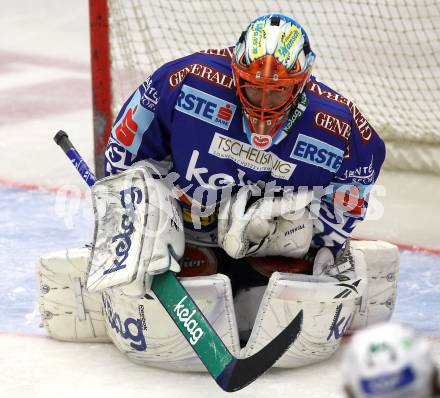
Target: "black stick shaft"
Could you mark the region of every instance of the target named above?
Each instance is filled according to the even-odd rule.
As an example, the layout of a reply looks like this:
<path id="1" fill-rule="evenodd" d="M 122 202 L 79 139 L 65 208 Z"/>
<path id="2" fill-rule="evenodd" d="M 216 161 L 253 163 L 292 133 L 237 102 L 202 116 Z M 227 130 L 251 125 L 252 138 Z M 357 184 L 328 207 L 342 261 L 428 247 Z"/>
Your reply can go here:
<path id="1" fill-rule="evenodd" d="M 77 151 L 69 139 L 67 133 L 61 130 L 53 137 L 56 144 L 60 146 L 69 158 L 81 176 L 90 187 L 94 185 L 96 181 L 96 177 L 95 176 L 81 156 Z"/>

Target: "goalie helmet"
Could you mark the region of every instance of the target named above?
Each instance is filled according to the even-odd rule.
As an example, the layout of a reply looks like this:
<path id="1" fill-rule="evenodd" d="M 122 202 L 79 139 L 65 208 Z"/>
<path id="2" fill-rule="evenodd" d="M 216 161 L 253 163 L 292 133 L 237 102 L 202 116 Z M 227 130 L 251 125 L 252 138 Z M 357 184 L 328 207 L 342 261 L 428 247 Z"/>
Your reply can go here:
<path id="1" fill-rule="evenodd" d="M 425 398 L 434 392 L 434 382 L 436 375 L 435 366 L 431 357 L 428 344 L 424 339 L 415 336 L 412 330 L 399 324 L 387 323 L 373 326 L 367 329 L 357 332 L 352 338 L 345 353 L 343 364 L 343 376 L 346 390 L 350 398 Z"/>
<path id="2" fill-rule="evenodd" d="M 270 14 L 258 18 L 250 23 L 246 30 L 242 33 L 236 45 L 232 62 L 232 69 L 237 93 L 243 112 L 243 126 L 250 143 L 258 149 L 268 149 L 275 142 L 287 121 L 297 102 L 310 75 L 315 56 L 311 49 L 307 35 L 301 26 L 291 18 L 280 14 Z"/>

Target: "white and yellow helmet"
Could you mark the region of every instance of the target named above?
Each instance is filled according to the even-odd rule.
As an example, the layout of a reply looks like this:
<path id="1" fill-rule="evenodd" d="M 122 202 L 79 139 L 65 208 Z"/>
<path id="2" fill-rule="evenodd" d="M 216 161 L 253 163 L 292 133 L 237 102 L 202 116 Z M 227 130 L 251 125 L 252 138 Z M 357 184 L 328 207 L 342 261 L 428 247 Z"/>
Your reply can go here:
<path id="1" fill-rule="evenodd" d="M 232 62 L 232 69 L 237 93 L 245 119 L 245 130 L 252 145 L 265 149 L 270 146 L 272 141 L 287 120 L 289 114 L 304 88 L 310 76 L 315 55 L 311 49 L 308 37 L 303 28 L 294 20 L 282 14 L 268 14 L 255 19 L 241 35 L 236 45 Z M 273 106 L 266 101 L 268 91 L 278 93 L 280 101 Z M 260 93 L 261 103 L 256 105 L 247 96 L 248 89 Z"/>

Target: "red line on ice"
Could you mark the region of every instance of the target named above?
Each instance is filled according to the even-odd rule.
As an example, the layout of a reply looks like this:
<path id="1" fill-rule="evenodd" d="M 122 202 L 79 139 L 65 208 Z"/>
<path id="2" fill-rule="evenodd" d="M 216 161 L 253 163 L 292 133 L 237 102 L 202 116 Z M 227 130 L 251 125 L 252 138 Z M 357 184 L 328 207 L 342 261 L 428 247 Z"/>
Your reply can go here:
<path id="1" fill-rule="evenodd" d="M 12 188 L 34 191 L 40 191 L 45 192 L 56 193 L 62 188 L 55 186 L 48 186 L 43 184 L 25 183 L 0 178 L 0 185 L 14 187 Z M 401 251 L 403 250 L 415 252 L 423 254 L 427 254 L 440 255 L 440 249 L 431 248 L 402 244 L 395 242 L 388 242 L 397 245 Z M 88 192 L 88 190 L 81 191 L 80 197 L 85 197 Z M 74 192 L 67 191 L 65 194 L 69 196 L 76 196 Z M 371 239 L 364 239 L 360 237 L 356 237 L 355 239 L 360 240 L 373 240 Z"/>
<path id="2" fill-rule="evenodd" d="M 89 190 L 85 190 L 81 189 L 81 194 L 79 195 L 75 192 L 66 190 L 62 190 L 62 187 L 58 186 L 54 186 L 42 184 L 28 183 L 16 181 L 0 178 L 0 186 L 5 186 L 23 190 L 32 191 L 37 191 L 51 193 L 57 193 L 75 197 L 78 196 L 82 198 L 86 197 Z"/>
<path id="3" fill-rule="evenodd" d="M 440 249 L 417 246 L 405 244 L 397 243 L 398 242 L 386 241 L 397 246 L 400 250 L 418 252 L 416 253 L 427 254 L 440 255 Z M 353 239 L 358 240 L 375 240 L 373 239 L 367 239 L 360 237 L 353 237 Z"/>

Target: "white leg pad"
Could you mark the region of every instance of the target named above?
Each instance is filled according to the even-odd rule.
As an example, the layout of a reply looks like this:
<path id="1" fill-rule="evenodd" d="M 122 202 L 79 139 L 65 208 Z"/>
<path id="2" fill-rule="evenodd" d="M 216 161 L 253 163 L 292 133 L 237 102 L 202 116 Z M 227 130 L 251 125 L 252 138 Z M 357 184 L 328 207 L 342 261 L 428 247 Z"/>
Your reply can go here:
<path id="1" fill-rule="evenodd" d="M 57 340 L 83 342 L 106 342 L 110 341 L 106 331 L 101 301 L 101 295 L 97 293 L 90 293 L 85 290 L 85 278 L 91 249 L 85 247 L 51 253 L 40 258 L 37 263 L 37 277 L 39 285 L 39 294 L 38 298 L 42 322 L 49 335 Z"/>
<path id="2" fill-rule="evenodd" d="M 121 289 L 115 288 L 103 293 L 103 299 L 109 336 L 118 349 L 134 362 L 145 365 L 181 371 L 206 371 L 205 367 L 157 299 L 145 297 L 141 298 L 135 298 L 124 295 Z M 233 354 L 237 355 L 240 349 L 231 289 L 229 278 L 220 274 L 208 276 L 181 278 L 182 283 L 217 333 Z"/>
<path id="3" fill-rule="evenodd" d="M 273 273 L 270 279 L 257 313 L 249 341 L 243 351 L 244 356 L 252 355 L 260 350 L 284 329 L 300 310 L 303 310 L 303 322 L 302 329 L 296 340 L 284 355 L 276 362 L 275 367 L 292 368 L 319 362 L 331 356 L 337 349 L 343 336 L 351 322 L 356 302 L 362 294 L 365 288 L 365 263 L 361 252 L 354 252 L 353 255 L 357 270 L 355 278 L 340 283 L 333 278 L 326 276 L 312 276 L 300 274 Z"/>
<path id="4" fill-rule="evenodd" d="M 383 241 L 351 241 L 351 247 L 362 252 L 367 265 L 368 283 L 361 302 L 357 305 L 353 321 L 350 327 L 349 331 L 353 331 L 364 327 L 373 324 L 386 321 L 390 319 L 395 306 L 397 285 L 397 281 L 399 270 L 399 250 L 397 246 Z"/>
<path id="5" fill-rule="evenodd" d="M 85 278 L 90 252 L 90 248 L 80 248 L 51 253 L 40 258 L 37 263 L 37 270 L 39 286 L 39 303 L 43 326 L 51 337 L 64 341 L 89 342 L 113 342 L 120 351 L 136 363 L 182 371 L 206 371 L 205 367 L 157 299 L 147 296 L 140 298 L 126 296 L 121 288 L 106 289 L 104 293 L 96 292 L 91 293 L 85 290 Z M 240 348 L 230 281 L 228 277 L 218 274 L 207 276 L 181 278 L 180 280 L 231 352 L 236 355 L 240 352 Z"/>
<path id="6" fill-rule="evenodd" d="M 354 241 L 351 245 L 352 255 L 355 265 L 356 277 L 340 283 L 332 277 L 295 274 L 274 273 L 267 287 L 263 286 L 241 291 L 233 301 L 229 278 L 221 274 L 180 279 L 219 335 L 234 355 L 248 356 L 257 352 L 281 332 L 299 311 L 304 310 L 302 330 L 294 344 L 274 366 L 279 367 L 297 367 L 321 361 L 332 355 L 338 347 L 343 333 L 363 327 L 369 324 L 389 319 L 393 311 L 396 295 L 396 283 L 399 266 L 399 253 L 396 246 L 383 242 Z M 43 324 L 51 337 L 67 341 L 99 342 L 112 341 L 118 349 L 136 363 L 182 371 L 205 371 L 204 367 L 159 302 L 147 296 L 138 299 L 124 295 L 120 288 L 107 289 L 104 294 L 87 292 L 84 288 L 90 249 L 83 248 L 61 251 L 44 256 L 36 263 L 40 289 L 39 301 Z M 247 346 L 240 350 L 238 331 L 242 337 L 249 338 Z M 238 315 L 238 327 L 235 313 Z"/>

